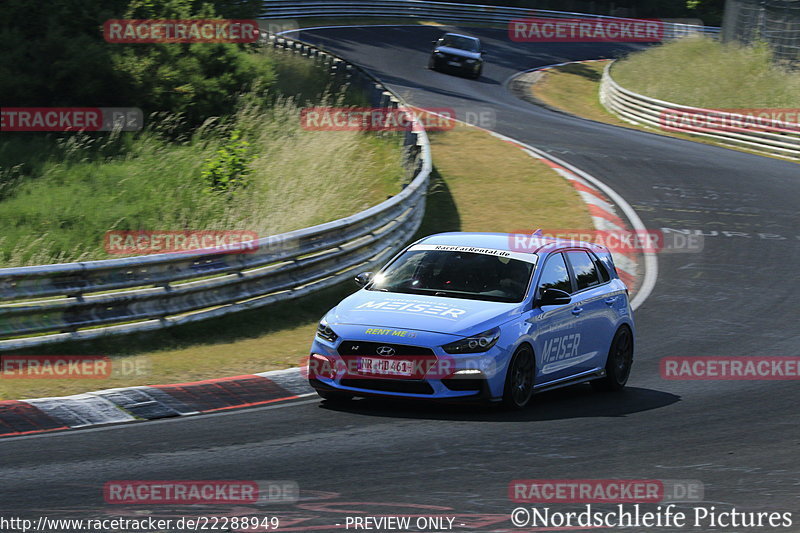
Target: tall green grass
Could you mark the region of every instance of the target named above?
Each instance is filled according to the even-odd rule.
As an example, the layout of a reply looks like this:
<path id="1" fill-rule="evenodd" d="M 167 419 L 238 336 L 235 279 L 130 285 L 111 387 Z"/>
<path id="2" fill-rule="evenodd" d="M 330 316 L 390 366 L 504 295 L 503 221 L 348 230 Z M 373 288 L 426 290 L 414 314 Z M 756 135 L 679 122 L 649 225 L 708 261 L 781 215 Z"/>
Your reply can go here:
<path id="1" fill-rule="evenodd" d="M 303 130 L 300 121 L 301 105 L 295 98 L 273 93 L 266 101 L 253 92 L 241 96 L 235 117 L 211 118 L 191 135 L 175 138 L 174 131 L 181 131 L 179 116 L 151 116 L 149 129 L 138 134 L 77 134 L 56 136 L 15 134 L 0 136 L 0 266 L 4 267 L 110 258 L 103 248 L 104 234 L 112 230 L 250 230 L 263 237 L 347 216 L 374 205 L 399 191 L 403 174 L 399 136 L 366 134 L 358 132 L 324 132 Z M 201 175 L 206 160 L 212 157 L 237 129 L 250 145 L 247 185 L 232 192 L 211 192 Z M 285 60 L 277 70 L 292 71 L 302 101 L 325 89 L 326 73 L 306 67 L 310 62 L 292 64 L 293 60 Z M 341 95 L 321 100 L 341 104 L 345 97 Z"/>
<path id="2" fill-rule="evenodd" d="M 765 45 L 750 47 L 729 43 L 721 43 L 709 38 L 691 37 L 632 54 L 613 66 L 613 77 L 623 87 L 655 98 L 686 105 L 710 108 L 800 108 L 800 72 L 792 70 L 774 62 L 769 48 Z"/>

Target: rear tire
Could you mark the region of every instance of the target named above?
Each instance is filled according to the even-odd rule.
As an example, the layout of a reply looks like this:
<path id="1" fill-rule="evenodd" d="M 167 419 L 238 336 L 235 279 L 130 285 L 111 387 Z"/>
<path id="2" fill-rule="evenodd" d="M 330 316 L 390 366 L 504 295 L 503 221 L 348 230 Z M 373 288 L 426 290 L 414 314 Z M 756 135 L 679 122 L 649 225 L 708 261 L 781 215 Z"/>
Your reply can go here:
<path id="1" fill-rule="evenodd" d="M 349 401 L 353 399 L 353 395 L 346 393 L 334 391 L 329 391 L 317 390 L 317 394 L 323 399 L 327 402 L 336 403 L 341 403 Z"/>
<path id="2" fill-rule="evenodd" d="M 511 410 L 519 410 L 524 408 L 529 404 L 533 394 L 533 390 L 535 373 L 535 360 L 534 355 L 531 349 L 528 345 L 522 345 L 514 354 L 508 366 L 506 377 L 502 402 L 504 408 Z"/>
<path id="3" fill-rule="evenodd" d="M 633 360 L 633 336 L 629 326 L 622 326 L 617 331 L 612 341 L 609 351 L 605 368 L 606 376 L 600 379 L 592 381 L 591 384 L 597 391 L 617 391 L 624 388 L 628 380 L 632 366 Z"/>

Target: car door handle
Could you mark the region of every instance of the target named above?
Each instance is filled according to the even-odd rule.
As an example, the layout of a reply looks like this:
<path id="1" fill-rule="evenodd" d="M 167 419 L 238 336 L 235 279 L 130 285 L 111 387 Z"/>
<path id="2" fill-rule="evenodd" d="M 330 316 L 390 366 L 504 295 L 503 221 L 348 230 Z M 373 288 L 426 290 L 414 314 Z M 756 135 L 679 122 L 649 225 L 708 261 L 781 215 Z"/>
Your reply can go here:
<path id="1" fill-rule="evenodd" d="M 611 305 L 615 303 L 616 302 L 618 297 L 608 297 L 610 298 L 606 298 L 604 301 L 607 305 Z"/>
<path id="2" fill-rule="evenodd" d="M 578 315 L 583 311 L 583 308 L 581 307 L 577 307 L 572 310 L 572 314 L 577 316 Z"/>

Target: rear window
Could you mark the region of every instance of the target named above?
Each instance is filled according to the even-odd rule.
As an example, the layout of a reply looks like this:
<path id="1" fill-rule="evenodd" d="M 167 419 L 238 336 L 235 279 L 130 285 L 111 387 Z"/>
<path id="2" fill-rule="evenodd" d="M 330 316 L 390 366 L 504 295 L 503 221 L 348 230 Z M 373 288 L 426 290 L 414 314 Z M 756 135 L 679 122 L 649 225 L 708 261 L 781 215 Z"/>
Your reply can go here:
<path id="1" fill-rule="evenodd" d="M 601 260 L 597 257 L 593 256 L 593 260 L 595 264 L 598 271 L 601 283 L 604 283 L 610 281 L 611 277 L 606 267 Z"/>

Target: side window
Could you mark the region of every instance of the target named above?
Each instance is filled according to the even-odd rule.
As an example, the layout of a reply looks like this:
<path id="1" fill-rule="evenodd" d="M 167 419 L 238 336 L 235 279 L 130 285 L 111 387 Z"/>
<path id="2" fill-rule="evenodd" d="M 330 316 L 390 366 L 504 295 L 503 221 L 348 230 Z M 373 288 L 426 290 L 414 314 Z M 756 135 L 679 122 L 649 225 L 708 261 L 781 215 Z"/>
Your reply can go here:
<path id="1" fill-rule="evenodd" d="M 568 271 L 564 262 L 563 255 L 559 253 L 548 258 L 543 268 L 539 283 L 539 291 L 550 288 L 558 289 L 571 294 L 572 288 Z"/>
<path id="2" fill-rule="evenodd" d="M 601 283 L 597 268 L 594 262 L 587 252 L 579 251 L 571 251 L 566 254 L 571 265 L 577 282 L 578 290 L 581 290 L 595 286 Z"/>

